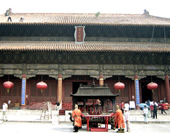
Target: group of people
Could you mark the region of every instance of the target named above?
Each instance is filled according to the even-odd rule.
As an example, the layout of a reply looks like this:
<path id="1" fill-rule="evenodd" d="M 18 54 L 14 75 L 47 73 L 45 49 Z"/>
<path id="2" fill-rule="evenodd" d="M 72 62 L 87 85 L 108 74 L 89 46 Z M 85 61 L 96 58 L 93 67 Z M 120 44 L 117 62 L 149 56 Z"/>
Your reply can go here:
<path id="1" fill-rule="evenodd" d="M 124 103 L 122 100 L 120 107 L 118 106 L 120 105 L 116 105 L 116 111 L 114 119 L 115 124 L 114 122 L 115 128 L 118 128 L 118 131 L 122 130 L 120 129 L 125 129 L 126 126 L 126 131 L 129 132 L 130 131 L 129 122 L 129 103 L 127 102 Z"/>
<path id="2" fill-rule="evenodd" d="M 149 99 L 146 103 L 147 105 L 148 106 L 145 105 L 143 109 L 144 123 L 148 124 L 146 123 L 148 123 L 148 119 L 146 118 L 149 118 L 149 111 L 150 109 L 151 118 L 156 119 L 157 119 L 157 114 L 158 106 L 157 102 L 153 101 L 151 103 Z"/>
<path id="3" fill-rule="evenodd" d="M 129 122 L 129 106 L 128 102 L 124 103 L 125 102 L 122 102 L 119 108 L 119 105 L 116 105 L 116 110 L 114 120 L 115 129 L 117 128 L 119 132 L 121 129 L 125 129 L 128 133 L 130 131 Z M 151 118 L 156 119 L 157 119 L 157 114 L 158 106 L 157 102 L 153 101 L 152 102 L 148 101 L 146 102 L 147 106 L 144 106 L 143 110 L 144 122 L 144 123 L 148 123 L 149 114 L 149 110 L 151 114 Z M 78 130 L 81 126 L 81 116 L 83 115 L 80 110 L 79 110 L 77 105 L 75 105 L 75 109 L 72 113 L 72 117 L 74 118 L 74 128 L 75 132 L 78 132 Z M 164 102 L 160 105 L 162 105 L 161 110 L 161 114 L 165 113 L 166 114 L 167 114 L 165 110 L 166 107 Z"/>
<path id="4" fill-rule="evenodd" d="M 151 117 L 151 118 L 156 119 L 157 119 L 157 111 L 159 107 L 158 106 L 157 102 L 153 101 L 151 103 L 149 99 L 146 103 L 147 105 L 148 106 L 144 106 L 143 113 L 144 119 L 144 123 L 148 123 L 147 117 L 148 119 L 149 117 L 149 111 L 150 109 Z M 166 114 L 167 114 L 165 110 L 166 108 L 165 104 L 166 103 L 162 102 L 161 107 L 161 114 L 165 113 Z"/>
<path id="5" fill-rule="evenodd" d="M 126 130 L 127 132 L 130 131 L 129 124 L 129 105 L 127 102 L 123 107 L 122 105 L 120 110 L 119 105 L 116 105 L 116 111 L 114 119 L 114 123 L 115 127 L 114 126 L 115 130 L 117 127 L 119 132 L 121 129 L 125 129 L 125 123 L 126 125 Z M 74 120 L 74 132 L 78 132 L 78 130 L 82 127 L 82 123 L 81 120 L 82 122 L 81 116 L 83 116 L 82 112 L 81 112 L 79 108 L 78 110 L 78 105 L 76 103 L 75 108 L 72 113 L 72 117 Z M 123 108 L 123 112 L 122 110 Z"/>

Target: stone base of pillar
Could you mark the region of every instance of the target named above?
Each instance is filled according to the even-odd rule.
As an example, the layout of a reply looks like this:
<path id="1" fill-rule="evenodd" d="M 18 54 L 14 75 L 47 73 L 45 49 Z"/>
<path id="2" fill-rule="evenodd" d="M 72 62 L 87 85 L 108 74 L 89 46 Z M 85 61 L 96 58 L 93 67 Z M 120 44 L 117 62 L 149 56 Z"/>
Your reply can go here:
<path id="1" fill-rule="evenodd" d="M 58 111 L 59 110 L 62 109 L 62 101 L 61 101 L 59 106 L 57 106 Z"/>
<path id="2" fill-rule="evenodd" d="M 21 105 L 21 109 L 26 109 L 27 108 L 26 105 Z"/>

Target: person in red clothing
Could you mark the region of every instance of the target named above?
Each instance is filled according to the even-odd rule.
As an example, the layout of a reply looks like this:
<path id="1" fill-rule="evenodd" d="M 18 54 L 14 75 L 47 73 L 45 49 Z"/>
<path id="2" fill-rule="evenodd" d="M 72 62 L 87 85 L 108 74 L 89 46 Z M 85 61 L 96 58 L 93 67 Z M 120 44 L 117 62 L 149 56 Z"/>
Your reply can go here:
<path id="1" fill-rule="evenodd" d="M 82 114 L 80 110 L 79 111 L 78 106 L 76 103 L 75 108 L 72 113 L 72 117 L 74 120 L 74 132 L 78 132 L 79 128 L 83 127 L 82 126 L 82 119 L 81 118 Z"/>
<path id="2" fill-rule="evenodd" d="M 115 128 L 118 127 L 118 131 L 120 131 L 120 128 L 124 129 L 125 127 L 125 125 L 122 112 L 119 108 L 118 104 L 116 107 L 116 111 L 114 119 L 115 123 Z"/>
<path id="3" fill-rule="evenodd" d="M 164 114 L 168 114 L 165 112 L 166 107 L 164 101 L 162 104 L 161 110 L 161 114 L 166 113 Z"/>
<path id="4" fill-rule="evenodd" d="M 154 115 L 153 109 L 154 111 L 154 102 L 151 104 L 150 105 L 151 117 L 152 119 Z"/>

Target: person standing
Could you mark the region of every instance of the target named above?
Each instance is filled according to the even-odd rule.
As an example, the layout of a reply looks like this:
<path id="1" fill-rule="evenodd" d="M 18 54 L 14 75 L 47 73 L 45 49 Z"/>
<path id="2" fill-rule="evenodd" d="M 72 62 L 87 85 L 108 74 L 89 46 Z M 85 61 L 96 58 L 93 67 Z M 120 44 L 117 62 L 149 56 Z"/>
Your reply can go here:
<path id="1" fill-rule="evenodd" d="M 143 111 L 144 119 L 144 123 L 146 123 L 147 125 L 148 121 L 147 119 L 148 115 L 148 109 L 145 105 Z"/>
<path id="2" fill-rule="evenodd" d="M 156 118 L 157 120 L 157 106 L 156 102 L 154 102 L 153 111 L 153 118 Z"/>
<path id="3" fill-rule="evenodd" d="M 118 127 L 118 131 L 120 131 L 120 129 L 124 129 L 125 127 L 123 116 L 122 112 L 119 108 L 119 105 L 116 105 L 116 111 L 114 119 L 115 124 L 114 124 L 116 129 L 116 127 Z"/>
<path id="4" fill-rule="evenodd" d="M 154 118 L 154 101 L 152 101 L 150 105 L 151 118 Z"/>
<path id="5" fill-rule="evenodd" d="M 147 100 L 146 104 L 148 105 L 148 117 L 149 119 L 149 115 L 150 105 L 150 100 Z"/>
<path id="6" fill-rule="evenodd" d="M 78 106 L 76 103 L 75 108 L 72 113 L 72 117 L 74 120 L 74 132 L 78 132 L 79 128 L 83 127 L 82 126 L 82 119 L 81 118 L 82 114 L 80 110 L 79 111 Z"/>
<path id="7" fill-rule="evenodd" d="M 130 131 L 129 122 L 129 112 L 126 108 L 124 111 L 125 111 L 124 114 L 125 118 L 126 130 L 128 133 Z"/>
<path id="8" fill-rule="evenodd" d="M 3 118 L 2 119 L 3 121 L 7 121 L 7 113 L 8 109 L 8 105 L 4 100 L 2 107 L 2 111 L 3 115 L 2 113 Z"/>
<path id="9" fill-rule="evenodd" d="M 161 114 L 165 113 L 167 116 L 166 110 L 165 112 L 166 107 L 164 101 L 162 104 L 161 110 Z"/>
<path id="10" fill-rule="evenodd" d="M 120 105 L 122 113 L 124 114 L 124 110 L 125 106 L 124 108 L 124 102 L 122 100 L 121 105 L 121 107 Z"/>
<path id="11" fill-rule="evenodd" d="M 124 109 L 125 111 L 125 109 L 128 110 L 129 110 L 129 103 L 127 101 L 124 106 L 125 106 Z"/>

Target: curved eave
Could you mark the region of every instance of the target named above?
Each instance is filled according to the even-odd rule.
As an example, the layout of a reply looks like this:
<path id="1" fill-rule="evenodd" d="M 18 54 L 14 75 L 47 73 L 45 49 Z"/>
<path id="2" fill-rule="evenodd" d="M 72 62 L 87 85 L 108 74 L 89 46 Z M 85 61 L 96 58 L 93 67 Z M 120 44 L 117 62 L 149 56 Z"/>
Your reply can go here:
<path id="1" fill-rule="evenodd" d="M 153 24 L 155 23 L 151 24 L 141 24 L 125 23 L 121 24 L 117 23 L 60 23 L 54 22 L 56 23 L 52 22 L 0 22 L 0 25 L 11 25 L 9 26 L 16 25 L 22 25 L 20 26 L 25 25 L 36 25 L 38 26 L 43 25 L 41 26 L 50 25 L 64 25 L 62 26 L 66 25 L 70 26 L 68 25 L 74 25 L 89 26 L 87 25 L 92 26 L 123 26 L 121 27 L 126 26 L 142 26 L 146 27 L 149 26 L 164 27 L 169 27 L 170 25 L 170 23 L 164 24 Z"/>
<path id="2" fill-rule="evenodd" d="M 106 95 L 102 94 L 98 95 L 91 94 L 87 95 L 86 94 L 82 95 L 72 94 L 70 94 L 70 96 L 79 97 L 116 97 L 120 95 L 118 94 L 114 94 Z"/>
<path id="3" fill-rule="evenodd" d="M 134 43 L 126 42 L 99 42 L 95 41 L 97 42 L 87 42 L 80 44 L 75 44 L 75 42 L 0 42 L 0 51 L 47 51 L 66 52 L 147 52 L 166 53 L 170 53 L 170 44 L 166 43 L 139 43 L 132 42 Z"/>

